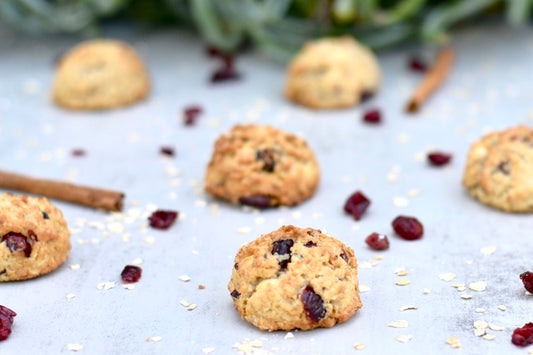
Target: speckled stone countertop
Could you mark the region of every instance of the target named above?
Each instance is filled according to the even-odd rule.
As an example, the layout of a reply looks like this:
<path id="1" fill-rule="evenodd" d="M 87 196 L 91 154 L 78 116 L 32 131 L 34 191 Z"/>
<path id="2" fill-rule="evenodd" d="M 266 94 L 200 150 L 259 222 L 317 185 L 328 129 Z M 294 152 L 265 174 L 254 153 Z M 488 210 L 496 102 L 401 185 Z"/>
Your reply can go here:
<path id="1" fill-rule="evenodd" d="M 533 347 L 519 349 L 509 342 L 513 329 L 533 320 L 533 297 L 526 295 L 518 274 L 532 269 L 533 219 L 530 215 L 514 215 L 491 209 L 470 198 L 461 183 L 466 154 L 471 143 L 490 131 L 520 124 L 532 124 L 533 37 L 530 29 L 515 30 L 496 26 L 487 26 L 459 31 L 452 41 L 458 55 L 451 76 L 417 115 L 408 117 L 402 109 L 421 76 L 406 69 L 406 61 L 413 50 L 404 48 L 378 53 L 385 80 L 377 97 L 359 107 L 340 111 L 314 112 L 289 104 L 281 94 L 286 68 L 258 54 L 245 54 L 236 61 L 243 78 L 237 82 L 209 85 L 208 77 L 218 64 L 207 56 L 195 37 L 178 31 L 146 32 L 111 29 L 106 35 L 125 39 L 135 46 L 146 61 L 153 80 L 153 91 L 146 101 L 124 109 L 93 113 L 71 112 L 57 107 L 49 100 L 55 57 L 78 41 L 70 37 L 28 38 L 3 28 L 0 33 L 0 169 L 41 177 L 124 191 L 126 196 L 124 213 L 106 213 L 55 200 L 73 232 L 71 257 L 58 270 L 34 280 L 0 284 L 0 303 L 18 312 L 10 338 L 0 344 L 1 354 L 68 354 L 82 346 L 81 354 L 231 354 L 247 348 L 256 353 L 291 354 L 353 354 L 355 344 L 365 344 L 362 353 L 527 354 Z M 243 244 L 284 224 L 320 228 L 352 247 L 359 261 L 363 308 L 347 322 L 328 329 L 287 332 L 262 332 L 239 318 L 226 287 L 237 250 Z M 305 137 L 319 159 L 323 178 L 314 198 L 296 207 L 253 212 L 209 198 L 202 190 L 203 178 L 216 136 L 243 122 L 267 123 Z M 393 234 L 390 221 L 399 214 L 414 215 L 426 226 L 424 238 L 410 243 Z M 373 201 L 364 218 L 357 223 L 341 209 L 346 198 L 359 188 Z M 155 207 L 180 211 L 180 220 L 167 231 L 146 228 L 146 217 Z M 133 290 L 124 289 L 119 277 L 123 267 L 140 257 L 144 274 Z M 432 168 L 425 161 L 425 153 L 432 148 L 453 152 L 453 163 L 443 168 Z M 385 252 L 371 251 L 363 239 L 374 231 L 388 234 L 392 246 Z M 186 128 L 180 120 L 183 107 L 197 103 L 205 109 L 196 126 Z M 368 126 L 360 118 L 368 108 L 381 108 L 385 120 L 380 126 Z M 485 338 L 474 335 L 476 320 L 490 324 Z M 163 145 L 176 148 L 176 157 L 164 158 L 158 152 Z M 450 336 L 458 336 L 461 349 L 455 349 L 445 342 Z M 486 291 L 472 291 L 469 284 L 486 281 Z M 398 319 L 408 321 L 405 329 L 387 326 Z M 71 156 L 72 149 L 85 149 L 85 157 Z M 401 277 L 411 281 L 407 286 L 395 285 Z M 190 311 L 180 303 L 197 305 Z M 456 278 L 446 282 L 449 272 Z"/>

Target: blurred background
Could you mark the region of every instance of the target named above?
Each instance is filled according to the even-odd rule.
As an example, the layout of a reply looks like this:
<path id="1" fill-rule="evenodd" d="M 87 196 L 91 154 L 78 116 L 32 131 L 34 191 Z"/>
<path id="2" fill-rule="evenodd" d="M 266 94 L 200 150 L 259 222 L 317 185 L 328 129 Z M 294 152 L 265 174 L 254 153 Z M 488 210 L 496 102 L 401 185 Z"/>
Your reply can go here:
<path id="1" fill-rule="evenodd" d="M 74 33 L 86 38 L 101 35 L 102 27 L 111 22 L 123 22 L 145 27 L 178 26 L 198 33 L 208 45 L 227 51 L 234 51 L 252 46 L 280 61 L 287 60 L 307 39 L 329 35 L 351 34 L 375 50 L 408 42 L 447 43 L 450 31 L 473 21 L 505 21 L 513 26 L 520 26 L 528 21 L 531 11 L 532 0 L 300 0 L 82 0 L 1 0 L 0 5 L 0 21 L 22 31 L 42 36 L 53 33 Z"/>

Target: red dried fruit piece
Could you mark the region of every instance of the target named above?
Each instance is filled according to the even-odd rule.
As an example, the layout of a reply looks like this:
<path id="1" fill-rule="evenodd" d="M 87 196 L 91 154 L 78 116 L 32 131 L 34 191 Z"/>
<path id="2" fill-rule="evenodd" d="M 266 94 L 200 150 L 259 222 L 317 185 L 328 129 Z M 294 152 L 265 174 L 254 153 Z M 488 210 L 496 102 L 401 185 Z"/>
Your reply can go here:
<path id="1" fill-rule="evenodd" d="M 168 229 L 175 221 L 178 216 L 178 212 L 165 210 L 158 210 L 154 212 L 149 218 L 150 226 L 157 229 Z"/>
<path id="2" fill-rule="evenodd" d="M 14 320 L 14 317 L 18 314 L 10 309 L 4 306 L 0 305 L 0 340 L 4 340 L 8 338 L 12 331 L 11 330 L 12 325 Z"/>
<path id="3" fill-rule="evenodd" d="M 76 148 L 71 151 L 71 155 L 77 157 L 81 157 L 86 155 L 86 151 L 85 150 L 80 148 Z"/>
<path id="4" fill-rule="evenodd" d="M 353 216 L 355 220 L 359 220 L 369 206 L 371 201 L 359 191 L 354 192 L 347 200 L 344 206 L 344 210 L 349 213 Z"/>
<path id="5" fill-rule="evenodd" d="M 241 75 L 232 68 L 225 66 L 227 67 L 220 68 L 213 73 L 210 79 L 211 83 L 216 83 L 226 81 L 235 80 L 239 80 L 241 76 Z"/>
<path id="6" fill-rule="evenodd" d="M 533 273 L 528 271 L 524 272 L 525 273 L 520 274 L 520 278 L 522 281 L 525 288 L 528 292 L 533 293 Z"/>
<path id="7" fill-rule="evenodd" d="M 232 291 L 231 294 L 232 297 L 237 299 L 239 298 L 241 294 L 240 294 L 236 289 Z"/>
<path id="8" fill-rule="evenodd" d="M 263 161 L 263 165 L 262 170 L 266 172 L 274 172 L 274 171 L 276 164 L 275 157 L 274 159 L 275 152 L 274 150 L 270 148 L 265 148 L 267 149 L 257 150 L 256 155 L 256 159 L 259 160 Z"/>
<path id="9" fill-rule="evenodd" d="M 409 61 L 408 66 L 412 71 L 425 72 L 427 69 L 427 65 L 421 58 L 414 56 L 412 57 L 411 57 Z"/>
<path id="10" fill-rule="evenodd" d="M 371 233 L 365 240 L 366 243 L 371 249 L 376 250 L 384 250 L 389 248 L 389 241 L 386 235 L 375 233 Z"/>
<path id="11" fill-rule="evenodd" d="M 316 243 L 312 241 L 309 241 L 305 244 L 303 245 L 308 248 L 312 247 L 316 247 L 317 245 Z"/>
<path id="12" fill-rule="evenodd" d="M 528 323 L 524 324 L 524 326 L 520 328 L 516 328 L 513 332 L 512 337 L 512 342 L 514 345 L 521 346 L 523 347 L 533 343 L 533 323 L 529 322 L 531 323 Z"/>
<path id="13" fill-rule="evenodd" d="M 423 226 L 416 218 L 407 216 L 398 216 L 393 220 L 392 225 L 395 232 L 402 238 L 406 240 L 415 240 L 421 238 L 423 235 Z"/>
<path id="14" fill-rule="evenodd" d="M 134 283 L 138 281 L 141 277 L 142 273 L 142 269 L 140 267 L 132 265 L 126 265 L 121 273 L 121 278 L 123 282 L 128 283 Z"/>
<path id="15" fill-rule="evenodd" d="M 323 301 L 321 297 L 317 294 L 316 294 L 311 286 L 307 286 L 303 291 L 301 299 L 305 309 L 306 315 L 310 320 L 314 322 L 318 322 L 326 316 L 326 310 L 323 306 Z"/>
<path id="16" fill-rule="evenodd" d="M 239 203 L 245 205 L 254 207 L 260 209 L 264 209 L 270 207 L 271 207 L 271 199 L 269 196 L 261 195 L 254 195 L 252 196 L 244 196 L 239 198 Z"/>
<path id="17" fill-rule="evenodd" d="M 164 146 L 160 148 L 160 154 L 166 155 L 169 156 L 174 156 L 175 154 L 174 148 L 166 146 Z"/>
<path id="18" fill-rule="evenodd" d="M 31 255 L 32 248 L 30 243 L 27 239 L 27 237 L 19 233 L 13 232 L 9 232 L 2 237 L 2 242 L 5 241 L 6 245 L 11 252 L 16 252 L 22 250 L 27 258 Z"/>
<path id="19" fill-rule="evenodd" d="M 284 239 L 273 242 L 273 247 L 271 251 L 271 254 L 277 254 L 280 256 L 289 255 L 289 257 L 278 262 L 281 269 L 286 269 L 288 264 L 291 260 L 291 249 L 295 242 L 291 239 Z"/>
<path id="20" fill-rule="evenodd" d="M 200 106 L 194 105 L 192 106 L 186 107 L 183 112 L 183 121 L 186 126 L 191 126 L 195 124 L 199 115 L 203 112 L 202 108 Z"/>
<path id="21" fill-rule="evenodd" d="M 432 152 L 427 155 L 428 162 L 432 165 L 435 166 L 442 166 L 447 164 L 451 161 L 452 157 L 452 155 L 448 153 L 440 152 Z"/>
<path id="22" fill-rule="evenodd" d="M 372 110 L 370 110 L 364 113 L 363 117 L 363 121 L 368 123 L 375 124 L 381 123 L 381 120 L 382 118 L 380 110 L 374 109 Z"/>
<path id="23" fill-rule="evenodd" d="M 343 251 L 339 256 L 347 263 L 349 263 L 349 257 L 344 250 Z"/>

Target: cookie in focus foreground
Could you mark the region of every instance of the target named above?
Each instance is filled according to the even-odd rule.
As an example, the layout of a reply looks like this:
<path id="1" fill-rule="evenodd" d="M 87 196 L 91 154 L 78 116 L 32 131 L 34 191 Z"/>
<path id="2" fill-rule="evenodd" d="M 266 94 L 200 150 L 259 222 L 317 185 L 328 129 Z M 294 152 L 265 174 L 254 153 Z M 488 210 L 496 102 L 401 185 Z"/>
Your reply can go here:
<path id="1" fill-rule="evenodd" d="M 268 125 L 251 125 L 237 125 L 216 140 L 213 153 L 207 168 L 205 179 L 205 189 L 209 194 L 234 203 L 240 203 L 262 208 L 280 205 L 295 205 L 313 196 L 319 181 L 320 173 L 318 164 L 314 154 L 304 139 Z"/>
<path id="2" fill-rule="evenodd" d="M 98 39 L 83 42 L 72 49 L 62 57 L 58 65 L 53 90 L 54 101 L 59 105 L 68 109 L 83 110 L 94 110 L 109 109 L 129 105 L 146 97 L 150 89 L 150 83 L 147 71 L 143 62 L 131 46 L 118 40 Z"/>
<path id="3" fill-rule="evenodd" d="M 381 78 L 379 66 L 376 58 L 370 50 L 349 36 L 335 38 L 324 38 L 307 43 L 289 64 L 285 88 L 285 95 L 290 100 L 310 108 L 319 109 L 329 109 L 344 108 L 354 106 L 377 91 Z"/>
<path id="4" fill-rule="evenodd" d="M 307 330 L 319 327 L 331 327 L 336 324 L 347 321 L 362 305 L 359 296 L 357 262 L 353 250 L 338 240 L 315 229 L 290 226 L 283 226 L 277 230 L 262 236 L 248 244 L 242 246 L 237 255 L 228 288 L 235 306 L 241 317 L 262 330 L 287 330 L 298 329 Z"/>
<path id="5" fill-rule="evenodd" d="M 523 125 L 505 130 L 490 133 L 486 135 L 472 145 L 468 154 L 463 179 L 463 185 L 467 188 L 470 195 L 485 204 L 498 209 L 510 212 L 533 212 L 533 184 L 531 180 L 533 175 L 533 129 Z"/>
<path id="6" fill-rule="evenodd" d="M 70 239 L 70 233 L 61 211 L 51 204 L 47 198 L 39 197 L 19 196 L 6 193 L 0 195 L 0 281 L 10 281 L 30 279 L 53 271 L 67 259 L 71 248 Z"/>

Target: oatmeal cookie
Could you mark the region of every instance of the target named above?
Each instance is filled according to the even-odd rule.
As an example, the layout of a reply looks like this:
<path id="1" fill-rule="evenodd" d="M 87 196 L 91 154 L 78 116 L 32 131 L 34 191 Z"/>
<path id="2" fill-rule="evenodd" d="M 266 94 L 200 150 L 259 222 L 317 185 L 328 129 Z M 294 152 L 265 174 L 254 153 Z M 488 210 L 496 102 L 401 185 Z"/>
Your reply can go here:
<path id="1" fill-rule="evenodd" d="M 285 88 L 285 94 L 288 99 L 305 106 L 316 109 L 330 109 L 351 107 L 374 94 L 377 90 L 381 79 L 379 66 L 376 58 L 370 50 L 349 36 L 337 38 L 324 38 L 307 43 L 289 64 Z"/>
<path id="2" fill-rule="evenodd" d="M 46 197 L 37 197 L 19 196 L 5 193 L 0 195 L 0 281 L 9 281 L 30 279 L 53 271 L 68 258 L 71 247 L 70 240 L 70 233 L 61 211 L 51 204 Z"/>
<path id="3" fill-rule="evenodd" d="M 59 62 L 53 89 L 53 98 L 57 104 L 68 109 L 87 110 L 109 109 L 129 105 L 146 97 L 150 89 L 150 84 L 148 74 L 143 62 L 132 47 L 122 41 L 103 39 L 85 41 L 68 52 Z"/>
<path id="4" fill-rule="evenodd" d="M 303 139 L 268 125 L 251 125 L 238 125 L 225 134 L 221 135 L 215 143 L 213 154 L 207 168 L 205 180 L 205 190 L 212 195 L 233 202 L 263 208 L 280 205 L 295 205 L 312 196 L 319 182 L 319 167 L 314 154 Z"/>
<path id="5" fill-rule="evenodd" d="M 235 306 L 242 318 L 263 330 L 285 330 L 300 329 L 305 330 L 321 327 L 331 327 L 337 323 L 345 322 L 362 306 L 359 295 L 358 286 L 357 263 L 353 250 L 338 240 L 315 229 L 290 226 L 283 226 L 277 230 L 262 236 L 248 244 L 242 246 L 237 255 L 228 288 Z"/>
<path id="6" fill-rule="evenodd" d="M 533 175 L 533 130 L 525 125 L 497 132 L 493 132 L 486 135 L 472 145 L 468 154 L 463 179 L 463 185 L 467 188 L 470 195 L 485 204 L 495 208 L 510 212 L 533 212 L 533 184 L 531 180 Z"/>

